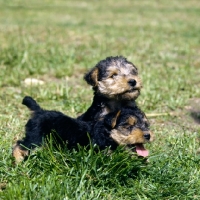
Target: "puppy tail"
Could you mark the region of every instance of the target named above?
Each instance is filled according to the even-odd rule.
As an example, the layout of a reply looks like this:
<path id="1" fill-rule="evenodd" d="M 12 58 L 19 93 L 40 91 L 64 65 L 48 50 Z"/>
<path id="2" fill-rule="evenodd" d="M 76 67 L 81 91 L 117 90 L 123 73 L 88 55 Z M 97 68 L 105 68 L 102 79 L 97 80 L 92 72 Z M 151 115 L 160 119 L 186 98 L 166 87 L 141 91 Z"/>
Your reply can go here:
<path id="1" fill-rule="evenodd" d="M 37 111 L 41 110 L 41 108 L 33 98 L 29 96 L 25 96 L 22 102 L 22 104 L 27 106 L 31 111 Z"/>

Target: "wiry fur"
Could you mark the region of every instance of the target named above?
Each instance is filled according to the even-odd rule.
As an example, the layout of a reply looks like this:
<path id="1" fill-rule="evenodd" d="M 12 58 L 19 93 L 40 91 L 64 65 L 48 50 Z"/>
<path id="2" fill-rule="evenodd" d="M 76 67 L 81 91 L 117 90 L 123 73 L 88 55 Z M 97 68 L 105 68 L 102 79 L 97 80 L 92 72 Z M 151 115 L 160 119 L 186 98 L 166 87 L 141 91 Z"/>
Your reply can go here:
<path id="1" fill-rule="evenodd" d="M 146 119 L 145 114 L 136 106 L 133 108 L 124 108 L 117 112 L 110 113 L 106 115 L 105 116 L 104 120 L 98 121 L 94 126 L 91 132 L 91 139 L 93 143 L 98 145 L 100 149 L 104 149 L 106 146 L 110 146 L 112 150 L 116 149 L 118 145 L 122 145 L 127 147 L 136 148 L 138 144 L 144 148 L 142 144 L 153 141 L 153 134 L 150 130 L 149 123 Z"/>
<path id="2" fill-rule="evenodd" d="M 94 91 L 94 95 L 92 104 L 85 113 L 81 115 L 78 119 L 89 122 L 90 121 L 97 121 L 103 117 L 108 113 L 117 111 L 126 106 L 133 107 L 136 105 L 135 101 L 139 95 L 142 87 L 141 81 L 138 75 L 138 71 L 135 65 L 130 62 L 125 58 L 121 56 L 114 57 L 109 57 L 101 61 L 93 68 L 87 73 L 85 74 L 84 78 L 88 84 L 92 86 Z"/>
<path id="3" fill-rule="evenodd" d="M 25 127 L 25 139 L 17 141 L 13 149 L 13 155 L 17 162 L 23 160 L 25 156 L 29 155 L 29 149 L 33 149 L 37 146 L 41 146 L 44 138 L 48 136 L 52 133 L 54 138 L 56 142 L 62 144 L 66 144 L 69 148 L 76 147 L 77 144 L 84 145 L 88 145 L 89 139 L 87 136 L 87 132 L 89 132 L 89 128 L 88 123 L 69 117 L 60 112 L 56 111 L 49 110 L 45 110 L 40 107 L 35 100 L 28 96 L 23 99 L 22 104 L 26 105 L 32 112 L 32 117 L 28 121 Z"/>
<path id="4" fill-rule="evenodd" d="M 138 75 L 138 70 L 136 66 L 125 58 L 121 56 L 114 57 L 109 57 L 101 61 L 93 68 L 89 72 L 85 74 L 84 78 L 88 84 L 92 86 L 94 93 L 93 101 L 92 104 L 85 113 L 84 113 L 77 119 L 92 123 L 93 130 L 91 134 L 94 144 L 95 142 L 102 148 L 108 144 L 112 147 L 119 145 L 131 145 L 136 143 L 141 144 L 147 141 L 144 135 L 152 139 L 152 134 L 149 130 L 149 126 L 145 115 L 137 106 L 135 101 L 140 94 L 140 91 L 142 87 L 142 82 Z M 119 115 L 119 119 L 123 122 L 127 116 L 132 115 L 132 118 L 136 118 L 135 125 L 132 125 L 132 132 L 128 132 L 130 128 L 125 128 L 125 126 L 117 126 L 121 123 L 116 123 L 116 126 L 109 130 L 104 123 L 107 117 L 119 111 L 123 112 Z M 128 120 L 129 122 L 132 120 Z"/>
<path id="5" fill-rule="evenodd" d="M 33 115 L 26 124 L 26 134 L 24 139 L 17 142 L 13 149 L 13 154 L 16 160 L 19 161 L 29 154 L 29 151 L 27 150 L 41 145 L 43 137 L 47 136 L 54 131 L 56 132 L 55 136 L 57 141 L 61 143 L 66 142 L 69 148 L 75 147 L 78 143 L 81 145 L 87 145 L 89 141 L 87 134 L 89 132 L 93 142 L 98 144 L 101 149 L 110 146 L 114 148 L 119 145 L 131 145 L 137 142 L 141 143 L 145 142 L 144 138 L 145 132 L 144 128 L 146 127 L 149 131 L 146 124 L 147 120 L 143 113 L 136 105 L 135 101 L 139 95 L 142 87 L 141 81 L 138 75 L 138 71 L 135 65 L 122 56 L 118 56 L 114 57 L 109 57 L 99 62 L 95 67 L 85 74 L 84 78 L 88 84 L 93 87 L 94 95 L 92 104 L 85 113 L 84 113 L 76 119 L 69 117 L 58 111 L 50 111 L 41 109 L 39 105 L 30 97 L 25 97 L 22 103 L 33 111 Z M 112 123 L 114 119 L 122 119 L 122 116 L 126 116 L 130 114 L 136 120 L 133 131 L 129 132 L 127 126 L 118 126 L 121 122 L 108 126 L 107 119 L 111 119 Z M 128 122 L 134 121 L 129 118 Z M 113 117 L 114 113 L 118 117 Z M 121 114 L 117 114 L 120 110 Z"/>
<path id="6" fill-rule="evenodd" d="M 129 146 L 133 147 L 133 145 L 142 144 L 152 140 L 152 134 L 149 130 L 149 123 L 144 120 L 145 116 L 144 114 L 137 106 L 133 108 L 124 108 L 117 112 L 110 113 L 106 115 L 103 119 L 97 121 L 93 126 L 89 126 L 88 123 L 69 117 L 58 111 L 45 110 L 40 107 L 35 100 L 30 97 L 25 97 L 22 103 L 25 105 L 33 112 L 31 117 L 26 124 L 25 135 L 24 139 L 17 141 L 13 149 L 13 155 L 17 163 L 23 160 L 27 156 L 29 155 L 29 150 L 42 145 L 43 139 L 50 136 L 50 134 L 53 134 L 53 138 L 57 144 L 65 145 L 69 148 L 76 148 L 78 144 L 84 146 L 89 146 L 91 138 L 92 143 L 97 145 L 100 149 L 104 149 L 109 146 L 113 150 L 117 148 L 117 146 L 122 145 Z"/>

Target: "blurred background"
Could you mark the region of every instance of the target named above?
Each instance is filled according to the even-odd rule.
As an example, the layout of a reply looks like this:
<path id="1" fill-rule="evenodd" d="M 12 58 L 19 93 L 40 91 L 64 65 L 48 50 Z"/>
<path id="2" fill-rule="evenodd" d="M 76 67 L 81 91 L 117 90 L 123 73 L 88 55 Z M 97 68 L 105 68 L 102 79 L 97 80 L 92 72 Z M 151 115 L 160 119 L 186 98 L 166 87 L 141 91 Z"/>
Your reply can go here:
<path id="1" fill-rule="evenodd" d="M 0 84 L 6 93 L 10 87 L 17 87 L 19 91 L 23 85 L 26 78 L 36 78 L 49 84 L 70 78 L 69 85 L 74 87 L 83 86 L 82 77 L 85 72 L 99 61 L 109 56 L 122 55 L 126 57 L 138 67 L 144 86 L 142 96 L 139 100 L 148 110 L 167 111 L 183 106 L 189 98 L 199 96 L 200 63 L 199 52 L 200 44 L 199 34 L 200 30 L 199 15 L 200 3 L 198 0 L 186 1 L 187 0 L 166 2 L 161 0 L 145 1 L 132 1 L 128 0 L 120 1 L 100 1 L 96 0 L 92 1 L 55 1 L 51 0 L 47 1 L 0 1 L 1 8 L 0 17 L 0 59 L 1 63 L 0 68 Z M 59 93 L 58 95 L 53 98 L 59 98 Z"/>
<path id="2" fill-rule="evenodd" d="M 43 107 L 61 111 L 71 116 L 75 117 L 86 110 L 92 102 L 93 93 L 91 87 L 87 85 L 83 79 L 83 74 L 101 60 L 109 56 L 122 55 L 137 66 L 141 78 L 143 82 L 143 88 L 137 102 L 140 107 L 149 117 L 152 129 L 156 136 L 155 142 L 148 146 L 152 156 L 150 165 L 138 175 L 138 179 L 130 180 L 130 184 L 113 179 L 105 188 L 99 183 L 101 199 L 124 199 L 123 194 L 127 194 L 126 199 L 199 199 L 199 166 L 198 153 L 200 137 L 200 0 L 175 0 L 171 1 L 161 0 L 87 0 L 31 0 L 27 1 L 17 0 L 4 1 L 0 0 L 0 125 L 0 145 L 2 149 L 0 168 L 2 172 L 0 179 L 0 190 L 6 189 L 4 199 L 9 199 L 23 198 L 22 194 L 30 191 L 30 199 L 36 199 L 31 188 L 35 183 L 40 198 L 46 199 L 44 191 L 52 191 L 52 198 L 57 199 L 56 195 L 64 195 L 66 191 L 57 190 L 53 187 L 45 190 L 45 187 L 51 186 L 37 174 L 35 174 L 37 167 L 32 166 L 35 172 L 27 172 L 25 168 L 13 169 L 10 159 L 12 142 L 23 136 L 24 126 L 30 114 L 26 107 L 21 105 L 22 98 L 26 95 L 34 97 Z M 93 180 L 100 180 L 90 174 L 93 178 L 89 179 L 83 178 L 87 182 L 81 182 L 84 191 L 93 186 Z M 18 185 L 18 174 L 30 174 L 37 178 L 29 184 L 29 178 L 22 176 L 21 185 Z M 57 181 L 53 176 L 43 169 L 52 182 Z M 65 172 L 72 181 L 76 175 L 70 175 L 69 170 Z M 78 199 L 78 194 L 71 193 L 71 199 Z M 106 187 L 111 193 L 106 195 L 104 191 Z M 55 166 L 61 161 L 55 157 Z M 56 177 L 61 172 L 55 168 Z M 98 199 L 96 192 L 91 199 Z M 36 166 L 40 165 L 41 159 L 36 161 Z M 27 167 L 35 162 L 27 162 Z M 94 190 L 98 189 L 94 183 Z M 90 198 L 86 194 L 85 200 Z M 118 188 L 117 181 L 121 184 Z M 71 183 L 75 188 L 76 183 Z M 113 188 L 114 182 L 117 189 Z M 41 181 L 38 187 L 37 181 Z M 131 189 L 134 184 L 135 190 Z M 61 163 L 61 168 L 65 165 Z"/>

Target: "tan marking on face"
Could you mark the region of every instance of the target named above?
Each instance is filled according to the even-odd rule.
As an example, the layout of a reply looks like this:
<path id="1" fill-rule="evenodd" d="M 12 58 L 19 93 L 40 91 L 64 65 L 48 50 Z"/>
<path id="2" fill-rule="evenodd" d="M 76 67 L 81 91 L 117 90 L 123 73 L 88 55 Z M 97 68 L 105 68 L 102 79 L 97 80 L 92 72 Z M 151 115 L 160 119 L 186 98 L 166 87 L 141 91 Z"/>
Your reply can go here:
<path id="1" fill-rule="evenodd" d="M 13 152 L 12 153 L 15 159 L 15 162 L 18 163 L 19 163 L 24 160 L 25 157 L 29 155 L 29 154 L 28 150 L 22 150 L 19 145 L 15 145 L 13 148 Z"/>
<path id="2" fill-rule="evenodd" d="M 110 98 L 116 98 L 117 95 L 119 95 L 125 99 L 135 99 L 139 96 L 141 87 L 142 87 L 141 80 L 137 75 L 130 74 L 133 69 L 133 67 L 131 67 L 131 69 L 124 67 L 117 68 L 116 66 L 110 66 L 107 71 L 107 77 L 97 83 L 98 89 L 100 93 L 105 95 L 109 97 Z M 134 87 L 129 84 L 129 81 L 134 79 L 136 81 L 136 85 Z"/>
<path id="3" fill-rule="evenodd" d="M 127 76 L 131 74 L 135 76 L 137 76 L 137 71 L 132 65 L 120 66 L 112 65 L 108 67 L 107 72 L 109 74 L 113 74 L 115 73 L 123 76 Z M 133 73 L 134 71 L 134 75 Z"/>
<path id="4" fill-rule="evenodd" d="M 108 76 L 109 77 L 111 77 L 113 75 L 118 75 L 119 74 L 119 70 L 115 67 L 111 67 L 107 70 Z"/>
<path id="5" fill-rule="evenodd" d="M 136 90 L 134 91 L 121 94 L 120 93 L 117 97 L 118 98 L 125 100 L 136 100 L 140 94 L 140 90 Z M 116 96 L 116 95 L 112 97 L 115 98 Z"/>
<path id="6" fill-rule="evenodd" d="M 114 129 L 111 132 L 111 137 L 114 141 L 120 145 L 136 144 L 139 143 L 146 143 L 147 141 L 144 137 L 144 132 L 140 129 L 134 129 L 134 130 L 129 133 L 131 134 L 126 135 L 121 132 L 121 131 Z"/>

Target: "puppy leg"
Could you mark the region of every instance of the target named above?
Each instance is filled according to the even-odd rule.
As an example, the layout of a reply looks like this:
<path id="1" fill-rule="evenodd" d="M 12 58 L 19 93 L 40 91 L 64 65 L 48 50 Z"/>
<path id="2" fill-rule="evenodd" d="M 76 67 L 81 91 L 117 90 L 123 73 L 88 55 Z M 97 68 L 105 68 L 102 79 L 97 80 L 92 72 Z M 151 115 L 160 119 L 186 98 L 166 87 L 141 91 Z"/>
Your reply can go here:
<path id="1" fill-rule="evenodd" d="M 18 163 L 24 160 L 24 158 L 28 156 L 31 148 L 32 149 L 33 149 L 38 146 L 41 146 L 42 142 L 42 138 L 43 138 L 40 128 L 39 128 L 33 123 L 32 122 L 31 118 L 27 123 L 26 125 L 26 129 L 25 138 L 22 139 L 24 140 L 18 140 L 14 146 L 13 149 L 12 153 L 15 159 L 16 163 Z"/>
<path id="2" fill-rule="evenodd" d="M 41 146 L 42 142 L 42 136 L 41 138 L 37 138 L 37 140 L 34 139 L 36 138 L 29 139 L 31 138 L 25 137 L 24 140 L 21 140 L 17 141 L 17 142 L 13 147 L 12 155 L 14 156 L 16 163 L 18 163 L 22 161 L 29 155 L 30 151 L 30 149 L 33 149 L 38 146 Z"/>
<path id="3" fill-rule="evenodd" d="M 24 149 L 17 143 L 16 143 L 13 148 L 12 155 L 13 155 L 15 159 L 15 163 L 17 164 L 24 160 L 24 158 L 28 156 L 29 155 L 29 151 L 25 149 Z"/>

